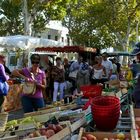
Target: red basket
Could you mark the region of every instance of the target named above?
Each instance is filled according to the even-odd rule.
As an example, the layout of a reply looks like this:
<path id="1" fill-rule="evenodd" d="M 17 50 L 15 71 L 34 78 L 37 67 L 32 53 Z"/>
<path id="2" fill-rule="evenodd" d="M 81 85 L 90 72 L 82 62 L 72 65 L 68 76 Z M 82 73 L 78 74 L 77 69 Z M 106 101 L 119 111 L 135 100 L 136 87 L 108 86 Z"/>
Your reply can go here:
<path id="1" fill-rule="evenodd" d="M 98 97 L 95 97 L 92 101 L 92 112 L 93 118 L 95 122 L 97 128 L 104 131 L 112 130 L 116 127 L 120 114 L 120 101 L 117 97 L 111 96 L 102 96 Z"/>
<path id="2" fill-rule="evenodd" d="M 84 85 L 86 86 L 81 86 L 80 88 L 83 93 L 83 96 L 89 98 L 91 97 L 92 98 L 99 96 L 101 96 L 103 87 L 100 85 Z"/>

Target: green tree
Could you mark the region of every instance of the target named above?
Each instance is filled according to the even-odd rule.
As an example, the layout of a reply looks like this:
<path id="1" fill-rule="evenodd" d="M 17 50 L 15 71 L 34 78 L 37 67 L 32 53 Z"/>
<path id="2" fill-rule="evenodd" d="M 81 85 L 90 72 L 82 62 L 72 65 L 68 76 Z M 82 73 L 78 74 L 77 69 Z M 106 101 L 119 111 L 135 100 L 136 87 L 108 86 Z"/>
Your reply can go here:
<path id="1" fill-rule="evenodd" d="M 26 20 L 28 20 L 30 31 L 29 35 L 30 34 L 33 35 L 38 32 L 44 31 L 45 27 L 46 29 L 46 24 L 51 20 L 56 20 L 54 19 L 61 20 L 66 14 L 66 8 L 70 1 L 71 0 L 27 0 L 27 9 L 28 15 Z M 24 6 L 23 4 L 24 0 L 2 0 L 0 3 L 0 13 L 2 16 L 0 19 L 0 26 L 2 27 L 0 30 L 0 35 L 5 35 L 9 34 L 9 35 L 22 33 L 23 35 L 24 31 L 24 16 L 25 18 L 23 10 Z M 72 0 L 74 1 L 76 0 Z"/>
<path id="2" fill-rule="evenodd" d="M 135 0 L 88 0 L 82 1 L 84 0 L 78 0 L 78 3 L 75 5 L 72 4 L 68 7 L 67 12 L 67 16 L 64 20 L 64 25 L 68 27 L 69 28 L 70 36 L 78 45 L 82 45 L 86 46 L 102 48 L 111 47 L 111 46 L 122 50 L 127 50 L 128 46 L 129 46 L 129 42 L 136 34 L 136 26 L 140 18 L 139 14 L 140 12 L 140 2 Z"/>

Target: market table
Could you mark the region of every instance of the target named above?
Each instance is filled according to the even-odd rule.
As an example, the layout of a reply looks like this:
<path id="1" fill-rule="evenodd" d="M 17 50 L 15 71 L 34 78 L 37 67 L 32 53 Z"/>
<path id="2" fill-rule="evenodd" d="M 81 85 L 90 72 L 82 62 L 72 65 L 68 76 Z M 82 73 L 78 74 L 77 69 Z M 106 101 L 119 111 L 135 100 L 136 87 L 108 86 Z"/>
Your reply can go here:
<path id="1" fill-rule="evenodd" d="M 22 89 L 22 85 L 20 84 L 14 84 L 10 85 L 10 88 L 8 94 L 5 98 L 4 102 L 2 106 L 2 110 L 7 112 L 11 111 L 15 111 L 21 109 L 22 108 L 21 103 L 20 96 Z"/>

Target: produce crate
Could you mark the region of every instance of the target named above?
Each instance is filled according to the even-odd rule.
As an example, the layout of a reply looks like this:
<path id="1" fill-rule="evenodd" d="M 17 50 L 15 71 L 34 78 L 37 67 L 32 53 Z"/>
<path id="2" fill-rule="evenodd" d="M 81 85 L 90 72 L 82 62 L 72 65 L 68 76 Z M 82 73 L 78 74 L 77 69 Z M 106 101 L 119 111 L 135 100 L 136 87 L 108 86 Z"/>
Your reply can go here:
<path id="1" fill-rule="evenodd" d="M 23 139 L 26 140 L 47 140 L 45 136 L 41 136 L 39 137 L 29 138 Z"/>
<path id="2" fill-rule="evenodd" d="M 23 129 L 12 131 L 12 134 L 14 134 L 14 136 L 10 136 L 11 134 L 11 132 L 9 131 L 5 132 L 5 138 L 4 136 L 3 140 L 17 140 L 21 139 L 28 140 L 58 140 L 56 139 L 60 138 L 60 140 L 71 134 L 70 123 L 69 121 L 65 122 L 60 122 L 59 124 L 64 126 L 64 129 L 63 129 L 59 132 L 54 135 L 48 139 L 47 138 L 42 136 L 38 137 L 30 138 L 24 138 L 26 137 L 30 134 L 28 133 L 31 133 L 35 131 L 36 130 L 37 130 L 35 127 Z M 0 139 L 2 139 L 1 137 Z"/>
<path id="3" fill-rule="evenodd" d="M 132 105 L 130 107 L 130 115 L 132 122 L 132 128 L 134 136 L 136 140 L 138 139 L 138 133 L 137 129 L 136 124 L 140 127 L 140 119 L 139 120 L 137 118 L 139 117 L 140 118 L 140 113 L 140 109 L 134 109 Z"/>
<path id="4" fill-rule="evenodd" d="M 75 131 L 82 126 L 87 123 L 86 119 L 87 118 L 83 117 L 82 118 L 72 124 L 71 125 L 71 132 L 74 132 Z"/>
<path id="5" fill-rule="evenodd" d="M 23 115 L 27 117 L 28 116 L 33 116 L 45 114 L 50 113 L 61 111 L 66 110 L 72 109 L 78 107 L 77 104 L 70 104 L 68 105 L 63 105 L 56 107 L 47 107 L 39 109 L 39 111 L 37 111 L 29 113 L 26 113 Z"/>
<path id="6" fill-rule="evenodd" d="M 58 111 L 63 110 L 61 111 L 66 110 L 73 109 L 79 106 L 76 105 L 78 104 L 62 104 L 64 105 L 60 105 L 53 107 L 55 106 L 51 106 L 53 105 L 46 107 L 38 109 L 41 110 L 49 110 L 50 108 L 50 110 L 54 108 L 55 110 L 56 108 L 56 111 L 60 110 Z"/>
<path id="7" fill-rule="evenodd" d="M 24 117 L 34 116 L 38 115 L 47 114 L 59 111 L 59 109 L 57 108 L 53 108 L 49 109 L 41 110 L 38 111 L 27 113 L 24 114 Z"/>
<path id="8" fill-rule="evenodd" d="M 69 124 L 69 122 L 61 122 L 63 123 L 59 123 L 64 126 L 65 126 L 64 129 L 63 129 L 54 135 L 47 139 L 47 138 L 42 136 L 33 138 L 26 138 L 23 140 L 61 140 L 67 136 L 69 136 L 71 134 L 71 130 Z"/>
<path id="9" fill-rule="evenodd" d="M 85 136 L 86 134 L 90 134 L 96 137 L 97 140 L 103 140 L 105 138 L 112 139 L 110 138 L 115 139 L 113 138 L 117 139 L 117 135 L 118 133 L 104 132 L 84 132 L 84 130 L 82 127 L 79 132 L 78 139 L 76 140 L 81 140 L 82 136 Z M 130 140 L 137 140 L 132 138 L 134 137 L 131 136 L 131 133 L 125 133 L 125 137 L 129 139 Z"/>
<path id="10" fill-rule="evenodd" d="M 89 106 L 89 108 L 81 112 L 75 113 L 77 114 L 73 113 L 75 114 L 70 114 L 62 116 L 59 116 L 66 119 L 67 119 L 67 120 L 70 124 L 71 132 L 73 132 L 80 128 L 82 126 L 86 124 L 86 125 L 92 121 L 93 119 L 92 118 L 91 109 Z M 69 121 L 74 119 L 76 121 L 72 122 L 74 121 L 71 122 Z M 62 118 L 61 122 L 63 120 Z"/>
<path id="11" fill-rule="evenodd" d="M 19 140 L 18 136 L 16 135 L 14 136 L 10 136 L 2 138 L 0 140 Z"/>

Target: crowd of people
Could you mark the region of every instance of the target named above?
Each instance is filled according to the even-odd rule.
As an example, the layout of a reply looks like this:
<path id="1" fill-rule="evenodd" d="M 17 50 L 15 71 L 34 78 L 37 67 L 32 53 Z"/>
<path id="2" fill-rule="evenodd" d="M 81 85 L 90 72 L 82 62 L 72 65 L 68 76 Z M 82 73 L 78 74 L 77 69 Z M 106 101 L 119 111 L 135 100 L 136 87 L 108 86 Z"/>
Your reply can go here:
<path id="1" fill-rule="evenodd" d="M 109 80 L 116 80 L 120 78 L 121 66 L 117 60 L 116 58 L 109 59 L 107 54 L 106 52 L 99 56 L 96 56 L 94 60 L 92 65 L 87 62 L 86 58 L 80 55 L 79 55 L 77 60 L 73 61 L 69 61 L 67 58 L 63 58 L 57 57 L 55 61 L 55 65 L 49 61 L 48 55 L 47 57 L 46 55 L 45 62 L 45 67 L 40 67 L 40 63 L 41 59 L 39 54 L 33 54 L 30 59 L 32 64 L 31 67 L 21 68 L 23 69 L 17 69 L 11 72 L 8 69 L 4 64 L 5 64 L 4 56 L 0 56 L 0 76 L 6 81 L 9 77 L 5 74 L 11 75 L 14 77 L 22 78 L 23 79 L 27 82 L 34 83 L 36 87 L 35 93 L 34 94 L 30 94 L 22 93 L 21 96 L 21 100 L 23 107 L 23 109 L 25 113 L 35 111 L 45 106 L 45 102 L 55 103 L 55 102 L 63 100 L 67 95 L 71 96 L 75 96 L 81 93 L 80 87 L 84 85 L 95 84 L 96 84 L 100 83 L 104 85 L 105 82 Z M 129 67 L 132 69 L 134 69 L 135 63 Z M 4 98 L 0 98 L 2 104 Z"/>

